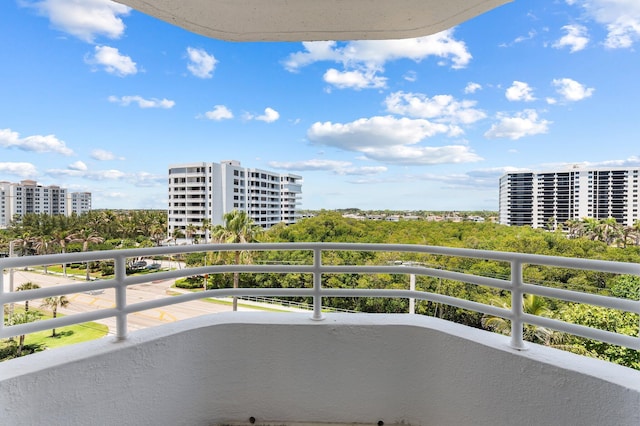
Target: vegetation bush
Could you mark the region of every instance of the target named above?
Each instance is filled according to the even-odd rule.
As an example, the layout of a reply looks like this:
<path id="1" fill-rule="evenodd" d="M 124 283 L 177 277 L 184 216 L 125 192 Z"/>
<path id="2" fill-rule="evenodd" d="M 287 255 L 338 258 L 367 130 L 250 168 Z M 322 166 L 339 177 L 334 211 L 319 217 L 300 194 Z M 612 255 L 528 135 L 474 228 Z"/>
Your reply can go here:
<path id="1" fill-rule="evenodd" d="M 349 219 L 336 212 L 327 211 L 289 226 L 276 225 L 260 237 L 260 241 L 281 242 L 332 242 L 418 244 L 640 263 L 640 220 L 632 227 L 622 227 L 608 220 L 567 221 L 564 230 L 551 231 L 524 227 L 510 227 L 488 222 L 431 222 L 423 220 L 393 222 Z M 25 243 L 15 248 L 23 254 L 39 254 L 38 250 L 46 246 L 53 252 L 83 251 L 88 249 L 141 247 L 155 245 L 166 239 L 166 212 L 121 212 L 104 211 L 90 213 L 81 217 L 63 218 L 42 215 L 26 215 L 23 220 L 0 232 L 5 245 L 8 240 L 19 239 Z M 425 267 L 455 271 L 508 280 L 510 272 L 509 263 L 467 258 L 410 253 L 325 251 L 322 260 L 324 265 L 379 265 L 414 262 Z M 528 283 L 639 300 L 640 296 L 640 278 L 576 269 L 524 265 L 524 279 Z M 612 312 L 582 305 L 578 308 L 567 302 L 541 298 L 540 303 L 558 319 L 629 334 L 638 332 L 638 315 Z M 188 253 L 180 259 L 190 266 L 242 262 L 284 264 L 312 264 L 312 252 L 303 250 L 244 253 Z M 417 276 L 416 289 L 488 304 L 510 305 L 509 292 L 445 279 Z M 333 288 L 386 288 L 408 289 L 409 284 L 407 275 L 378 274 L 374 275 L 335 274 L 324 278 L 323 285 Z M 407 312 L 409 302 L 404 299 L 374 298 L 331 298 L 324 298 L 325 306 L 364 312 Z M 296 273 L 279 274 L 239 274 L 239 287 L 290 288 L 312 288 L 312 275 Z M 619 348 L 575 338 L 566 340 L 562 343 L 573 350 L 639 368 L 638 351 L 624 351 Z M 422 301 L 416 304 L 416 313 L 435 316 L 479 328 L 486 328 L 487 318 L 481 314 L 437 303 Z M 234 273 L 209 275 L 206 288 L 228 288 L 234 285 Z M 202 289 L 205 277 L 195 276 L 176 281 L 177 288 Z M 107 275 L 113 274 L 113 266 L 102 262 L 91 262 L 90 270 Z M 553 337 L 530 333 L 545 344 L 551 344 L 558 336 Z M 48 245 L 41 244 L 44 236 L 67 236 Z M 311 298 L 290 298 L 295 301 L 311 303 Z M 85 264 L 78 264 L 78 273 L 84 273 Z"/>
<path id="2" fill-rule="evenodd" d="M 176 280 L 175 285 L 176 287 L 186 289 L 202 289 L 204 284 L 204 276 L 197 275 L 199 276 L 192 276 L 181 279 Z"/>

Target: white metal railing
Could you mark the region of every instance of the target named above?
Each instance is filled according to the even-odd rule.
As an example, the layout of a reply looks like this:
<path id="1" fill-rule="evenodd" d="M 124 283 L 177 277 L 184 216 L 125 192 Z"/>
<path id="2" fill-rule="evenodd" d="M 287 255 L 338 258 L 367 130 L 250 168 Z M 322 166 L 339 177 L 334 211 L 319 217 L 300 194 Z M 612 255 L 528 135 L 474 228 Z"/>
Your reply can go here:
<path id="1" fill-rule="evenodd" d="M 529 294 L 603 307 L 640 314 L 640 301 L 616 298 L 524 283 L 522 266 L 526 264 L 597 271 L 618 274 L 640 275 L 640 264 L 515 253 L 418 245 L 339 243 L 254 243 L 250 244 L 207 244 L 89 252 L 5 258 L 0 260 L 0 304 L 5 305 L 53 296 L 115 288 L 115 307 L 29 323 L 9 326 L 0 321 L 0 339 L 112 317 L 116 317 L 116 335 L 119 340 L 127 337 L 127 316 L 133 313 L 208 297 L 244 296 L 261 297 L 313 297 L 313 313 L 310 319 L 318 321 L 324 319 L 322 297 L 370 297 L 403 298 L 432 301 L 511 320 L 511 347 L 524 350 L 523 331 L 524 324 L 531 324 L 640 351 L 640 337 L 626 335 L 569 323 L 554 319 L 528 314 L 523 311 L 523 295 Z M 126 295 L 127 287 L 155 280 L 167 280 L 195 275 L 233 273 L 293 273 L 312 274 L 313 288 L 262 288 L 216 289 L 135 303 L 127 303 Z M 328 288 L 321 285 L 324 274 L 399 274 L 440 278 L 511 291 L 511 308 L 507 309 L 441 294 L 412 290 L 360 289 Z M 502 279 L 416 265 L 323 265 L 321 254 L 326 251 L 377 251 L 437 255 L 493 260 L 509 263 L 511 267 L 511 279 Z M 312 251 L 313 264 L 263 264 L 241 265 L 229 264 L 186 268 L 141 275 L 126 275 L 126 262 L 128 258 L 152 257 L 198 252 L 240 251 Z M 12 281 L 12 269 L 44 265 L 94 261 L 111 259 L 114 263 L 114 278 L 68 284 L 17 292 L 4 290 L 4 272 L 8 271 Z"/>

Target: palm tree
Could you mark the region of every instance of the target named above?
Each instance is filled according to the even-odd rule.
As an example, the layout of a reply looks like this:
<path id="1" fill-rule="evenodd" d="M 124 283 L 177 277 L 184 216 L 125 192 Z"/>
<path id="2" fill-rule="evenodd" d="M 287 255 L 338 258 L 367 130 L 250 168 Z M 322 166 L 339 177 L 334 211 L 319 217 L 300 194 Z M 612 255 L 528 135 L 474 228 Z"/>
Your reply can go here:
<path id="1" fill-rule="evenodd" d="M 208 241 L 210 233 L 212 229 L 212 224 L 210 219 L 206 218 L 202 220 L 202 223 L 200 228 L 203 233 L 205 241 L 205 244 L 208 244 Z"/>
<path id="2" fill-rule="evenodd" d="M 52 240 L 52 237 L 45 235 L 39 235 L 31 238 L 31 246 L 34 251 L 35 255 L 41 255 L 48 254 L 50 250 L 49 249 L 49 244 Z M 46 275 L 48 273 L 47 269 L 47 265 L 43 265 L 44 274 Z"/>
<path id="3" fill-rule="evenodd" d="M 598 240 L 601 236 L 601 230 L 599 226 L 599 221 L 594 218 L 584 218 L 582 222 L 584 235 L 585 235 L 592 240 Z"/>
<path id="4" fill-rule="evenodd" d="M 570 219 L 565 222 L 565 225 L 568 232 L 568 237 L 571 239 L 575 238 L 580 235 L 580 233 L 582 225 L 581 221 L 577 219 Z"/>
<path id="5" fill-rule="evenodd" d="M 52 239 L 55 243 L 59 245 L 62 253 L 66 253 L 67 244 L 70 240 L 72 235 L 65 229 L 57 229 L 52 234 Z M 63 276 L 67 276 L 66 264 L 67 263 L 63 262 Z"/>
<path id="6" fill-rule="evenodd" d="M 636 246 L 640 246 L 640 220 L 636 220 L 633 224 L 632 229 L 635 239 L 635 244 Z"/>
<path id="7" fill-rule="evenodd" d="M 20 251 L 22 256 L 23 256 L 27 255 L 30 245 L 31 237 L 29 233 L 25 232 L 26 233 L 23 233 L 21 238 L 14 239 L 12 242 L 17 243 L 16 246 Z"/>
<path id="8" fill-rule="evenodd" d="M 172 238 L 174 242 L 174 245 L 177 245 L 177 240 L 185 237 L 185 235 L 182 229 L 178 228 L 175 228 L 172 234 Z"/>
<path id="9" fill-rule="evenodd" d="M 525 313 L 537 316 L 551 316 L 552 312 L 546 305 L 545 301 L 542 297 L 532 294 L 528 294 L 523 296 L 523 310 Z M 526 324 L 523 335 L 524 339 L 533 342 L 548 345 L 553 341 L 552 335 L 553 331 L 542 327 Z M 509 335 L 511 330 L 510 322 L 500 317 L 491 316 L 487 315 L 482 318 L 482 325 L 486 328 L 502 334 Z M 493 305 L 498 305 L 506 309 L 510 309 L 510 303 L 500 299 L 494 301 Z"/>
<path id="10" fill-rule="evenodd" d="M 230 243 L 246 243 L 255 241 L 263 229 L 254 223 L 252 219 L 243 211 L 233 210 L 223 216 L 224 225 L 216 227 L 213 233 L 214 239 L 219 242 Z M 239 273 L 234 272 L 233 284 L 233 288 L 237 289 L 239 285 Z M 242 252 L 236 249 L 235 254 L 235 264 L 240 264 L 240 260 Z M 233 296 L 233 311 L 237 311 L 237 297 Z M 250 253 L 244 252 L 246 258 L 250 261 Z"/>
<path id="11" fill-rule="evenodd" d="M 607 245 L 611 245 L 615 241 L 621 236 L 621 228 L 615 218 L 609 217 L 610 218 L 600 220 L 598 225 L 599 233 L 602 239 Z"/>
<path id="12" fill-rule="evenodd" d="M 156 246 L 160 246 L 160 243 L 165 239 L 166 229 L 161 225 L 157 223 L 155 223 L 150 226 L 149 233 L 150 233 L 149 238 L 154 242 Z"/>
<path id="13" fill-rule="evenodd" d="M 105 240 L 96 234 L 92 229 L 85 228 L 71 236 L 71 242 L 82 242 L 82 251 L 84 252 L 88 251 L 90 244 L 95 243 L 101 243 Z M 89 281 L 90 277 L 89 262 L 87 262 L 86 267 L 86 280 Z"/>
<path id="14" fill-rule="evenodd" d="M 70 302 L 66 296 L 56 296 L 54 297 L 48 297 L 43 300 L 41 307 L 48 308 L 52 309 L 52 315 L 54 319 L 57 317 L 57 312 L 59 307 L 63 308 L 67 306 Z M 56 337 L 56 332 L 55 327 L 52 331 L 52 337 Z"/>
<path id="15" fill-rule="evenodd" d="M 38 312 L 30 311 L 26 311 L 15 313 L 9 318 L 9 325 L 16 325 L 29 323 L 37 320 L 41 314 Z M 25 335 L 20 335 L 19 340 L 18 347 L 16 353 L 18 357 L 22 355 L 22 350 L 24 346 Z"/>
<path id="16" fill-rule="evenodd" d="M 186 235 L 188 239 L 191 239 L 191 243 L 194 244 L 194 235 L 195 235 L 197 231 L 197 227 L 192 223 L 189 223 L 186 227 Z"/>
<path id="17" fill-rule="evenodd" d="M 32 290 L 40 288 L 41 287 L 37 284 L 32 282 L 25 282 L 16 288 L 16 291 L 21 291 Z M 25 309 L 24 307 L 25 312 L 29 311 L 29 302 L 27 299 L 25 302 Z"/>

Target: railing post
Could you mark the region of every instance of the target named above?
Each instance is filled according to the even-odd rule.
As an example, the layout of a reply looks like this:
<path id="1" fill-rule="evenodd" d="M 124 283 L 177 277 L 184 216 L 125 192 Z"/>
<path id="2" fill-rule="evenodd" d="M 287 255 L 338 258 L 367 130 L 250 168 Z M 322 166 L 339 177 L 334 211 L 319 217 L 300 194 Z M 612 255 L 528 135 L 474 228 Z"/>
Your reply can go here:
<path id="1" fill-rule="evenodd" d="M 122 256 L 118 256 L 114 258 L 115 278 L 117 285 L 115 289 L 116 295 L 116 308 L 118 311 L 116 318 L 116 338 L 118 341 L 125 340 L 127 336 L 127 315 L 125 311 L 126 303 L 126 288 L 125 284 L 126 272 L 126 258 Z"/>
<path id="2" fill-rule="evenodd" d="M 9 269 L 9 292 L 12 293 L 14 292 L 14 269 L 13 267 Z M 9 258 L 10 258 L 15 256 L 14 247 L 14 243 L 20 240 L 10 240 L 9 243 Z M 12 302 L 9 306 L 8 316 L 11 321 L 14 313 L 14 308 L 15 304 Z"/>
<path id="3" fill-rule="evenodd" d="M 410 274 L 410 291 L 415 291 L 416 282 L 416 278 L 415 274 Z M 415 314 L 415 298 L 409 298 L 409 313 L 411 314 Z"/>
<path id="4" fill-rule="evenodd" d="M 322 311 L 322 304 L 321 287 L 322 283 L 321 262 L 321 254 L 322 252 L 320 248 L 315 248 L 313 251 L 314 255 L 313 274 L 313 314 L 311 318 L 312 320 L 319 321 L 324 319 Z"/>
<path id="5" fill-rule="evenodd" d="M 4 288 L 4 269 L 0 269 L 0 300 L 1 300 L 4 293 L 5 293 Z M 5 326 L 4 321 L 4 317 L 0 323 L 0 333 Z M 4 305 L 1 302 L 0 305 Z M 11 318 L 12 317 L 7 318 L 10 320 Z"/>
<path id="6" fill-rule="evenodd" d="M 517 350 L 526 350 L 523 338 L 523 328 L 524 324 L 522 319 L 523 313 L 523 295 L 522 291 L 523 279 L 523 271 L 522 262 L 519 260 L 515 260 L 511 262 L 511 309 L 512 313 L 511 326 L 511 347 Z"/>

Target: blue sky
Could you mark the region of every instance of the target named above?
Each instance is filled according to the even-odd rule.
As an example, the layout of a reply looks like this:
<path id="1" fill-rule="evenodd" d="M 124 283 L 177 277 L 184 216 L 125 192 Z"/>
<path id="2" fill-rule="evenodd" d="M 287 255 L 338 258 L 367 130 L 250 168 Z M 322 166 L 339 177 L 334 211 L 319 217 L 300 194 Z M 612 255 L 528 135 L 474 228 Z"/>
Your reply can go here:
<path id="1" fill-rule="evenodd" d="M 106 0 L 0 1 L 0 179 L 15 182 L 26 179 L 93 193 L 93 208 L 167 208 L 167 166 L 182 162 L 240 160 L 243 166 L 294 173 L 304 176 L 302 209 L 345 208 L 408 210 L 498 210 L 498 179 L 504 172 L 522 169 L 542 170 L 567 164 L 640 166 L 640 0 L 517 0 L 444 32 L 428 37 L 408 40 L 293 43 L 235 43 L 201 37 Z"/>

